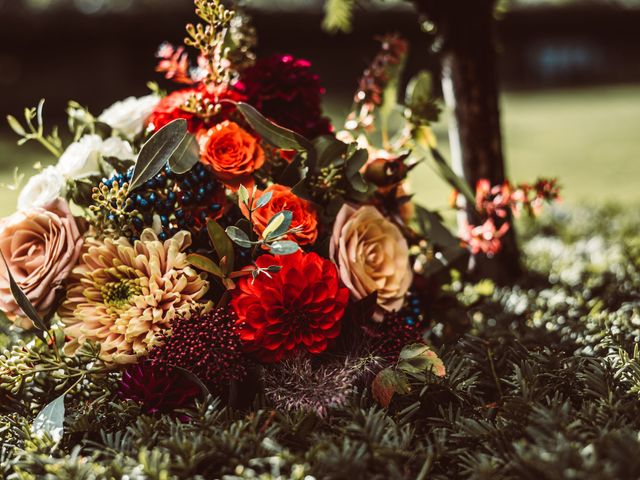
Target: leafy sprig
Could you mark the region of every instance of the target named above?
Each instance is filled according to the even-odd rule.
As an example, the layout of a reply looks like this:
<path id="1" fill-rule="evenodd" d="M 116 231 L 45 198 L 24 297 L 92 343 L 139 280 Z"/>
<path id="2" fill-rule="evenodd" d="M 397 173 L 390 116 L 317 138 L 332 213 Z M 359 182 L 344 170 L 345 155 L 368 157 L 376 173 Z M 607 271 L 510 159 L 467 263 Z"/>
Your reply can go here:
<path id="1" fill-rule="evenodd" d="M 17 142 L 20 146 L 30 141 L 35 141 L 39 143 L 57 158 L 61 156 L 62 152 L 62 142 L 58 133 L 57 127 L 53 128 L 50 134 L 45 134 L 43 119 L 43 109 L 45 100 L 41 99 L 36 107 L 29 108 L 25 108 L 24 113 L 24 125 L 13 116 L 9 115 L 6 117 L 9 125 L 14 132 L 22 138 Z"/>

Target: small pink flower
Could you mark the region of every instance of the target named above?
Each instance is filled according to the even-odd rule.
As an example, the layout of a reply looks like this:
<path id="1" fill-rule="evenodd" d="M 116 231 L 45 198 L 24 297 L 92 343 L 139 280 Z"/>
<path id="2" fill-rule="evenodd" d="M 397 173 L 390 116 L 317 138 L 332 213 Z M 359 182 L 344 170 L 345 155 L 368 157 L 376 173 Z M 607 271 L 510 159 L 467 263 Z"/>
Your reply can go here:
<path id="1" fill-rule="evenodd" d="M 488 257 L 492 257 L 499 252 L 502 246 L 501 238 L 505 235 L 509 228 L 509 223 L 504 223 L 497 229 L 492 219 L 488 219 L 482 225 L 476 226 L 466 223 L 463 227 L 461 239 L 469 248 L 472 254 L 485 253 Z"/>

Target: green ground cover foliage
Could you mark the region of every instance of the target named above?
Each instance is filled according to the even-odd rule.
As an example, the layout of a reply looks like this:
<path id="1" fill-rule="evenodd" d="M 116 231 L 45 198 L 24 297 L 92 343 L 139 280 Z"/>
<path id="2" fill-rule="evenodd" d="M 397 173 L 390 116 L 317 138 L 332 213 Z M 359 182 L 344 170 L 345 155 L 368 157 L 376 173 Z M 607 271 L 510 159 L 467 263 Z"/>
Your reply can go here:
<path id="1" fill-rule="evenodd" d="M 534 226 L 521 225 L 521 241 L 529 274 L 514 286 L 494 288 L 454 280 L 450 287 L 467 307 L 459 313 L 468 319 L 470 331 L 456 341 L 437 347 L 448 373 L 444 379 L 428 374 L 413 380 L 410 394 L 394 397 L 388 411 L 375 406 L 366 387 L 354 395 L 348 407 L 333 411 L 323 420 L 311 414 L 277 412 L 264 402 L 257 410 L 233 411 L 215 402 L 198 407 L 189 423 L 171 416 L 141 416 L 134 404 L 81 401 L 68 402 L 67 433 L 59 446 L 28 433 L 33 412 L 16 413 L 8 395 L 0 400 L 0 476 L 12 479 L 163 479 L 182 478 L 343 479 L 462 478 L 485 479 L 603 479 L 640 477 L 640 357 L 636 349 L 640 335 L 640 212 L 608 207 L 596 209 L 555 209 Z M 32 397 L 52 395 L 45 380 Z"/>

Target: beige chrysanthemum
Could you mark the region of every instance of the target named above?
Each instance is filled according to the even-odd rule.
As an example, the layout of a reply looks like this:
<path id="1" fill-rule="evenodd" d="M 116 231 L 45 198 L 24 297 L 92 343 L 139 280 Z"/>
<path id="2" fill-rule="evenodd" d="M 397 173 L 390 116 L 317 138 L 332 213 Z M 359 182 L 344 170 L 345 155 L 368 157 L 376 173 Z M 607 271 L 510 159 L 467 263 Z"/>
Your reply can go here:
<path id="1" fill-rule="evenodd" d="M 74 269 L 66 299 L 59 312 L 65 326 L 65 334 L 71 338 L 64 350 L 70 353 L 87 340 L 97 341 L 101 346 L 102 357 L 106 362 L 121 363 L 133 363 L 159 342 L 159 333 L 168 328 L 174 317 L 188 312 L 207 291 L 208 285 L 203 276 L 190 267 L 184 249 L 191 244 L 190 233 L 182 231 L 162 243 L 151 229 L 147 229 L 133 245 L 126 238 L 97 240 L 88 240 L 79 266 Z"/>

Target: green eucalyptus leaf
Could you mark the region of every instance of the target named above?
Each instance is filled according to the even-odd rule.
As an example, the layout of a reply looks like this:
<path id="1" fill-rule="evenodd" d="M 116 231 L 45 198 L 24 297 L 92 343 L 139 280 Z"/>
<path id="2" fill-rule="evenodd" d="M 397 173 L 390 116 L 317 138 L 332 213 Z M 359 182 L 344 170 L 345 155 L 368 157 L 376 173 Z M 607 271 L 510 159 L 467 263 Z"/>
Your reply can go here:
<path id="1" fill-rule="evenodd" d="M 249 193 L 245 186 L 241 184 L 239 187 L 238 192 L 239 199 L 241 203 L 248 206 L 249 198 Z"/>
<path id="2" fill-rule="evenodd" d="M 200 254 L 192 253 L 187 256 L 187 261 L 193 266 L 199 269 L 207 272 L 220 278 L 224 278 L 225 275 L 221 268 L 212 260 Z"/>
<path id="3" fill-rule="evenodd" d="M 281 241 L 276 241 L 269 245 L 270 252 L 276 255 L 285 255 L 292 254 L 296 252 L 300 249 L 299 245 L 295 241 L 283 240 Z"/>
<path id="4" fill-rule="evenodd" d="M 168 163 L 172 171 L 178 174 L 183 174 L 189 171 L 195 165 L 200 161 L 200 150 L 199 145 L 194 135 L 187 133 L 169 159 Z"/>
<path id="5" fill-rule="evenodd" d="M 35 327 L 35 331 L 34 332 L 42 342 L 46 344 L 45 332 L 48 330 L 42 319 L 31 302 L 18 285 L 10 271 L 9 267 L 3 254 L 0 251 L 0 255 L 4 263 L 9 281 L 10 286 L 10 290 L 16 302 L 20 307 L 25 315 L 32 321 Z"/>
<path id="6" fill-rule="evenodd" d="M 291 211 L 283 210 L 272 217 L 263 231 L 262 235 L 266 241 L 280 237 L 286 233 L 291 225 L 293 215 Z"/>
<path id="7" fill-rule="evenodd" d="M 437 149 L 432 147 L 430 150 L 437 167 L 442 178 L 465 197 L 471 205 L 475 205 L 475 196 L 471 188 L 466 181 L 455 173 L 448 164 L 442 155 Z"/>
<path id="8" fill-rule="evenodd" d="M 225 231 L 216 221 L 209 219 L 207 222 L 207 229 L 210 240 L 218 256 L 219 260 L 226 258 L 225 268 L 222 269 L 227 274 L 234 270 L 234 250 L 233 243 Z"/>
<path id="9" fill-rule="evenodd" d="M 254 209 L 258 209 L 268 204 L 272 197 L 273 193 L 274 192 L 268 191 L 261 195 L 256 202 Z"/>
<path id="10" fill-rule="evenodd" d="M 272 273 L 276 273 L 282 270 L 283 267 L 280 265 L 271 265 L 264 269 L 265 271 Z"/>
<path id="11" fill-rule="evenodd" d="M 275 182 L 281 185 L 292 187 L 304 179 L 305 175 L 305 168 L 303 164 L 302 156 L 298 154 L 285 168 L 277 178 Z"/>
<path id="12" fill-rule="evenodd" d="M 310 141 L 297 133 L 276 124 L 268 120 L 257 110 L 249 104 L 242 102 L 230 102 L 234 103 L 238 110 L 255 131 L 264 139 L 279 148 L 298 151 L 304 151 L 311 155 L 314 151 L 313 146 Z"/>
<path id="13" fill-rule="evenodd" d="M 431 96 L 432 88 L 432 82 L 431 75 L 427 70 L 422 70 L 412 77 L 407 86 L 405 93 L 405 104 L 409 107 L 428 101 Z"/>
<path id="14" fill-rule="evenodd" d="M 368 159 L 368 152 L 364 149 L 357 149 L 347 161 L 345 167 L 345 173 L 346 177 L 353 189 L 360 193 L 364 193 L 368 191 L 368 184 L 365 180 L 359 170 L 364 166 Z"/>
<path id="15" fill-rule="evenodd" d="M 140 186 L 157 175 L 167 163 L 181 143 L 187 134 L 187 122 L 183 119 L 176 119 L 166 125 L 156 132 L 143 146 L 138 156 L 130 184 L 129 191 L 133 191 Z"/>
<path id="16" fill-rule="evenodd" d="M 47 434 L 56 442 L 58 442 L 62 439 L 64 431 L 65 408 L 64 401 L 65 393 L 58 397 L 44 407 L 38 414 L 34 420 L 32 426 L 32 430 L 35 435 L 40 436 Z"/>
<path id="17" fill-rule="evenodd" d="M 231 240 L 240 246 L 244 248 L 251 248 L 252 244 L 247 234 L 242 230 L 234 226 L 228 226 L 225 231 Z"/>

